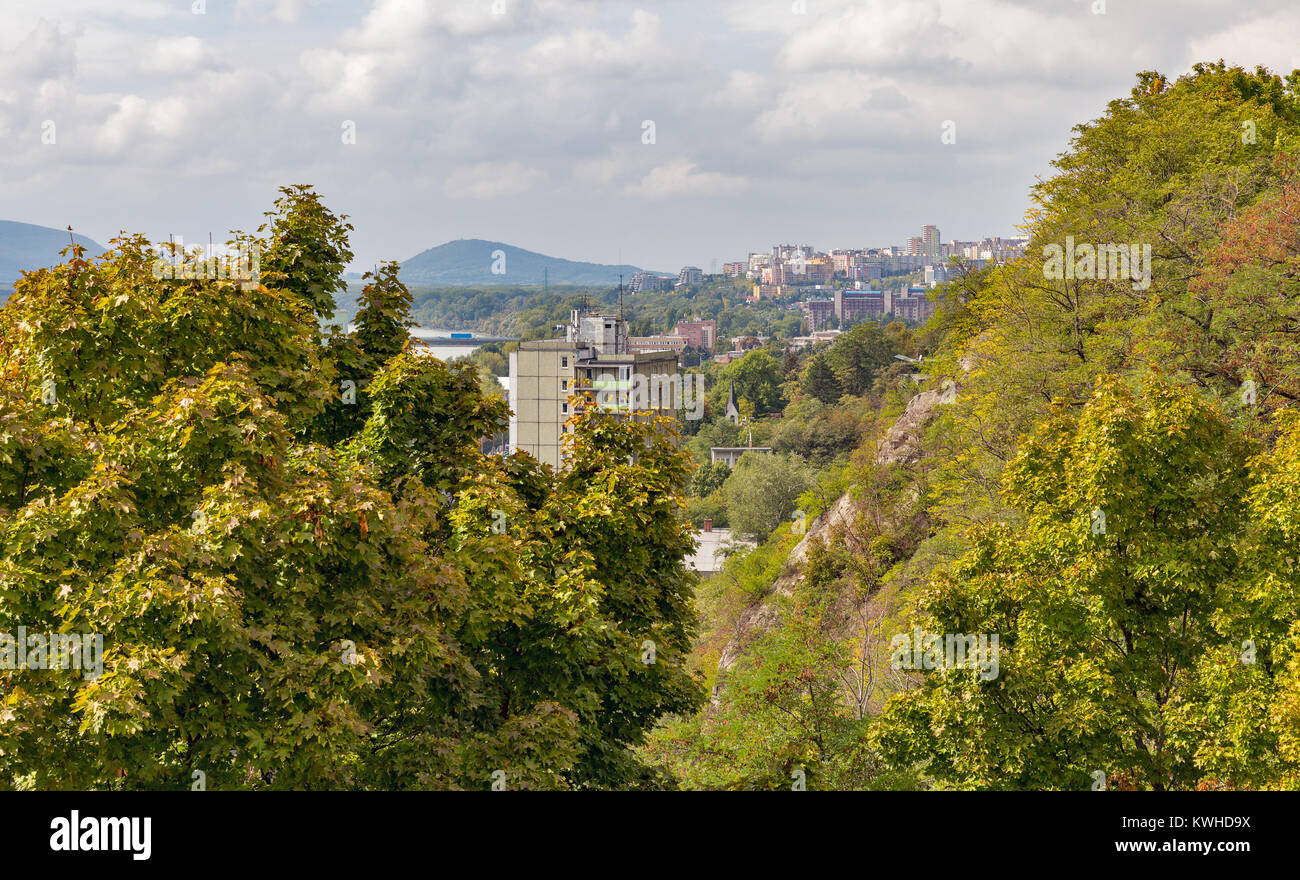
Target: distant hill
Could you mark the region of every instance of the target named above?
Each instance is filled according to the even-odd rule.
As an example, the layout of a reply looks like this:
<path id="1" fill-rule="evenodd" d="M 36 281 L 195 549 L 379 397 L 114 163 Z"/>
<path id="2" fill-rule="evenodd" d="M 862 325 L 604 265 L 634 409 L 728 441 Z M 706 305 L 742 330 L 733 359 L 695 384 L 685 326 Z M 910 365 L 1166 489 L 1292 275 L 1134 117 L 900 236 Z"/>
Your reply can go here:
<path id="1" fill-rule="evenodd" d="M 0 220 L 0 288 L 7 291 L 18 278 L 21 272 L 58 264 L 62 259 L 59 252 L 70 244 L 69 233 L 63 230 L 18 222 Z M 101 256 L 105 249 L 93 240 L 81 235 L 74 235 L 73 240 L 87 248 L 87 256 Z"/>
<path id="2" fill-rule="evenodd" d="M 540 285 L 546 280 L 553 285 L 617 285 L 621 273 L 625 283 L 630 283 L 632 276 L 642 269 L 628 265 L 616 266 L 566 260 L 533 252 L 502 243 L 475 239 L 460 239 L 426 250 L 402 263 L 400 274 L 404 283 L 431 286 L 465 286 Z M 504 261 L 493 258 L 496 251 L 504 252 Z M 505 269 L 503 273 L 493 274 L 494 264 Z"/>

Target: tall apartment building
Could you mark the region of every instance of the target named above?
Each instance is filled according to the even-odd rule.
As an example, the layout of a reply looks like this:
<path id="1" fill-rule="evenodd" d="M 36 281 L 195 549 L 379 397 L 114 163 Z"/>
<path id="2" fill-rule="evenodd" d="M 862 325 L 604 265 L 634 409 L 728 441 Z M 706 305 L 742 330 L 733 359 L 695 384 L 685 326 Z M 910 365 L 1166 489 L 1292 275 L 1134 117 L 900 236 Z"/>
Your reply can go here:
<path id="1" fill-rule="evenodd" d="M 933 288 L 950 280 L 951 274 L 950 270 L 947 264 L 943 263 L 936 263 L 938 264 L 928 265 L 924 268 L 924 282 L 926 286 Z"/>
<path id="2" fill-rule="evenodd" d="M 809 245 L 793 245 L 783 244 L 773 246 L 771 256 L 773 263 L 801 258 L 806 259 L 812 259 L 816 254 L 815 248 Z"/>
<path id="3" fill-rule="evenodd" d="M 885 294 L 881 291 L 853 290 L 836 290 L 833 301 L 835 317 L 839 318 L 841 329 L 865 318 L 879 318 L 885 314 Z"/>
<path id="4" fill-rule="evenodd" d="M 818 257 L 809 259 L 797 253 L 793 258 L 762 270 L 762 280 L 764 284 L 791 285 L 821 284 L 832 280 L 834 271 L 833 265 L 829 259 Z"/>
<path id="5" fill-rule="evenodd" d="M 935 305 L 926 294 L 926 287 L 912 287 L 900 287 L 897 292 L 888 291 L 886 295 L 886 310 L 893 313 L 896 318 L 916 322 L 924 322 L 934 315 Z"/>
<path id="6" fill-rule="evenodd" d="M 630 289 L 633 294 L 648 292 L 668 290 L 673 286 L 674 281 L 671 277 L 659 276 L 646 272 L 638 272 L 631 278 Z"/>
<path id="7" fill-rule="evenodd" d="M 810 334 L 814 334 L 828 327 L 835 316 L 835 300 L 809 300 L 799 304 L 802 311 L 808 321 Z"/>
<path id="8" fill-rule="evenodd" d="M 940 232 L 937 226 L 933 225 L 925 225 L 922 231 L 922 254 L 929 257 L 933 258 L 941 256 Z"/>
<path id="9" fill-rule="evenodd" d="M 703 273 L 698 267 L 686 266 L 681 269 L 675 287 L 679 289 L 690 286 L 695 286 L 703 283 L 704 279 Z"/>
<path id="10" fill-rule="evenodd" d="M 835 272 L 843 272 L 850 275 L 854 269 L 867 265 L 869 257 L 860 250 L 833 250 L 830 255 L 833 266 Z"/>
<path id="11" fill-rule="evenodd" d="M 593 392 L 597 408 L 638 418 L 675 415 L 679 400 L 637 400 L 634 395 L 638 375 L 647 383 L 655 376 L 677 376 L 677 355 L 672 351 L 630 351 L 626 322 L 616 315 L 584 314 L 574 311 L 564 339 L 525 341 L 510 356 L 510 379 L 512 414 L 509 423 L 510 449 L 527 452 L 539 461 L 557 468 L 562 465 L 561 438 L 568 429 L 566 422 L 576 412 L 569 396 L 582 392 Z"/>

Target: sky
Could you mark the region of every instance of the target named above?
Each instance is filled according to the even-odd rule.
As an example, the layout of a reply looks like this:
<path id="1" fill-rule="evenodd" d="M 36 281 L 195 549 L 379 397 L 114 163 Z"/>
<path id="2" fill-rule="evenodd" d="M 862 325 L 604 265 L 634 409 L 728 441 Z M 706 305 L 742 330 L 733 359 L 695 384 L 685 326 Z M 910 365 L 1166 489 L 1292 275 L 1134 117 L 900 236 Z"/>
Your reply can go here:
<path id="1" fill-rule="evenodd" d="M 812 244 L 822 249 L 903 244 L 925 224 L 938 224 L 943 241 L 1018 234 L 1033 184 L 1068 145 L 1071 126 L 1100 116 L 1110 100 L 1128 95 L 1140 70 L 1181 76 L 1196 62 L 1218 60 L 1285 73 L 1300 67 L 1300 3 L 1290 0 L 672 0 L 627 3 L 613 0 L 0 0 L 0 218 L 75 230 L 104 243 L 121 230 L 197 242 L 257 226 L 281 185 L 308 183 L 353 224 L 354 269 L 410 256 L 453 238 L 487 238 L 564 258 L 674 271 L 688 263 L 709 270 L 779 243 Z"/>

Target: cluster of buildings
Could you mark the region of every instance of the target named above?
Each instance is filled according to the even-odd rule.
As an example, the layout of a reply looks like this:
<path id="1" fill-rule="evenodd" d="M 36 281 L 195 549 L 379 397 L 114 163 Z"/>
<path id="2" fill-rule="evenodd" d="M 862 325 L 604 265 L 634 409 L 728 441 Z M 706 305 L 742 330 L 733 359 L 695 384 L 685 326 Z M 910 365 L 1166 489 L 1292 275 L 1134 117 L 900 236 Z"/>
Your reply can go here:
<path id="1" fill-rule="evenodd" d="M 921 322 L 933 315 L 934 305 L 924 292 L 950 281 L 953 270 L 948 260 L 958 256 L 969 268 L 980 269 L 990 263 L 1015 259 L 1023 255 L 1028 238 L 989 237 L 978 241 L 941 241 L 938 226 L 926 225 L 919 236 L 909 237 L 907 246 L 855 249 L 837 249 L 825 254 L 808 245 L 776 244 L 769 253 L 751 253 L 747 261 L 725 263 L 724 274 L 754 282 L 752 301 L 804 297 L 797 305 L 808 320 L 810 333 L 815 334 L 832 326 L 845 327 L 865 318 L 879 319 L 889 314 L 901 320 Z M 923 286 L 902 285 L 892 290 L 885 281 L 888 276 L 909 274 L 923 272 Z"/>
<path id="2" fill-rule="evenodd" d="M 677 413 L 681 400 L 634 401 L 641 382 L 676 379 L 678 392 L 682 389 L 678 358 L 687 347 L 712 352 L 718 344 L 716 321 L 679 321 L 672 333 L 630 337 L 625 320 L 617 315 L 574 312 L 563 338 L 523 342 L 510 356 L 509 394 L 513 415 L 509 424 L 509 449 L 522 449 L 557 468 L 561 463 L 561 440 L 571 416 L 575 392 L 596 391 L 597 406 L 625 411 L 633 418 L 649 418 Z M 809 335 L 792 340 L 795 347 L 814 344 L 861 320 L 892 317 L 920 323 L 932 316 L 935 307 L 926 291 L 949 280 L 948 258 L 958 256 L 978 267 L 988 262 L 1013 259 L 1022 255 L 1027 239 L 994 237 L 975 242 L 941 241 L 938 227 L 929 224 L 903 246 L 820 252 L 808 245 L 776 245 L 767 253 L 751 253 L 747 261 L 725 263 L 723 274 L 755 282 L 754 299 L 797 292 L 805 298 L 794 305 L 806 317 Z M 700 268 L 686 265 L 676 277 L 640 272 L 632 278 L 632 293 L 693 287 L 705 281 Z M 889 286 L 883 279 L 887 276 L 923 271 L 925 284 Z M 736 349 L 716 359 L 722 363 L 744 354 L 742 340 L 731 340 Z"/>
<path id="3" fill-rule="evenodd" d="M 778 244 L 765 253 L 751 253 L 746 261 L 725 262 L 722 267 L 723 276 L 750 280 L 754 286 L 750 301 L 798 296 L 805 288 L 829 287 L 847 281 L 859 290 L 864 285 L 878 285 L 889 276 L 924 272 L 924 286 L 934 288 L 951 280 L 950 258 L 960 258 L 968 267 L 979 269 L 990 263 L 1011 260 L 1022 256 L 1028 241 L 1026 237 L 987 237 L 977 241 L 941 240 L 938 226 L 925 225 L 918 236 L 909 237 L 906 245 L 855 249 L 834 249 L 825 254 L 808 245 Z M 687 288 L 703 283 L 706 277 L 698 267 L 685 266 L 676 277 L 640 272 L 633 277 L 630 288 L 635 293 Z"/>
<path id="4" fill-rule="evenodd" d="M 922 235 L 909 238 L 908 245 L 858 249 L 838 249 L 822 254 L 809 245 L 776 245 L 767 253 L 751 253 L 747 262 L 724 263 L 724 274 L 753 281 L 760 288 L 825 284 L 838 279 L 850 281 L 874 281 L 889 275 L 904 274 L 926 270 L 928 283 L 939 284 L 946 280 L 947 261 L 954 256 L 979 267 L 990 262 L 1010 260 L 1022 256 L 1028 238 L 989 237 L 978 241 L 941 241 L 938 226 L 928 225 L 922 228 Z"/>
<path id="5" fill-rule="evenodd" d="M 636 337 L 628 337 L 628 349 L 633 352 L 672 351 L 676 354 L 681 354 L 688 346 L 693 348 L 711 352 L 717 341 L 716 321 L 684 321 L 677 324 L 673 333 Z"/>
<path id="6" fill-rule="evenodd" d="M 675 279 L 669 276 L 642 271 L 633 275 L 629 287 L 630 291 L 635 294 L 673 289 L 681 289 L 702 284 L 706 277 L 700 268 L 692 266 L 684 266 Z"/>
<path id="7" fill-rule="evenodd" d="M 673 334 L 639 337 L 629 336 L 626 321 L 619 315 L 573 312 L 563 338 L 525 341 L 509 357 L 509 378 L 503 381 L 513 415 L 510 420 L 507 450 L 520 449 L 557 468 L 561 462 L 561 442 L 570 418 L 577 413 L 571 396 L 589 391 L 600 408 L 645 419 L 687 411 L 687 418 L 699 418 L 703 412 L 703 388 L 685 380 L 702 379 L 698 374 L 680 376 L 678 356 L 686 346 L 712 351 L 718 342 L 715 320 L 679 321 Z M 723 365 L 767 341 L 766 337 L 733 337 L 729 341 L 733 349 L 714 360 Z M 728 418 L 739 419 L 733 397 L 728 403 Z"/>

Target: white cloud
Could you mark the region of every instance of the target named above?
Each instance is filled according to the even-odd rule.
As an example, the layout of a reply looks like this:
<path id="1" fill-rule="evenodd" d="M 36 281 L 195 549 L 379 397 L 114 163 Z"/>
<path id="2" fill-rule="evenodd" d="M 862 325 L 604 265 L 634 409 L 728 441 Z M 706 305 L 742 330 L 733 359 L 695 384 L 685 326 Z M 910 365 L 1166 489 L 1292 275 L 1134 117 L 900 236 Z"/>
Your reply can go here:
<path id="1" fill-rule="evenodd" d="M 129 147 L 149 149 L 161 141 L 170 141 L 186 131 L 190 118 L 190 109 L 185 101 L 177 97 L 171 97 L 158 101 L 150 101 L 135 95 L 126 95 L 119 101 L 117 107 L 99 127 L 96 136 L 96 146 L 106 153 L 118 153 Z"/>
<path id="2" fill-rule="evenodd" d="M 1292 8 L 1263 18 L 1235 23 L 1211 35 L 1191 40 L 1185 58 L 1187 65 L 1222 58 L 1230 64 L 1240 64 L 1250 70 L 1259 63 L 1268 66 L 1277 72 L 1285 73 L 1300 68 L 1300 8 Z"/>
<path id="3" fill-rule="evenodd" d="M 455 169 L 448 177 L 444 186 L 445 193 L 452 199 L 490 199 L 520 195 L 534 188 L 545 177 L 542 173 L 519 162 L 483 162 Z"/>
<path id="4" fill-rule="evenodd" d="M 209 60 L 201 38 L 191 35 L 182 37 L 166 38 L 158 40 L 142 65 L 145 70 L 157 73 L 174 74 L 194 71 Z"/>
<path id="5" fill-rule="evenodd" d="M 1030 0 L 807 0 L 807 15 L 793 15 L 790 0 L 725 0 L 716 4 L 651 4 L 633 0 L 504 0 L 504 15 L 493 15 L 493 0 L 370 0 L 364 4 L 312 0 L 209 0 L 207 16 L 191 15 L 190 0 L 5 0 L 0 5 L 0 166 L 9 214 L 37 221 L 56 204 L 83 228 L 99 222 L 101 236 L 160 217 L 161 227 L 220 227 L 220 218 L 187 221 L 186 212 L 240 213 L 230 224 L 252 226 L 280 183 L 312 182 L 357 223 L 358 262 L 373 261 L 366 240 L 413 252 L 466 231 L 494 238 L 544 228 L 560 252 L 568 235 L 590 256 L 622 247 L 625 259 L 645 265 L 704 264 L 714 255 L 696 248 L 762 248 L 766 237 L 827 238 L 825 244 L 900 241 L 921 216 L 962 237 L 1009 229 L 1021 218 L 1027 186 L 1066 143 L 1071 125 L 1102 113 L 1108 100 L 1125 95 L 1139 69 L 1181 75 L 1193 61 L 1218 59 L 1291 69 L 1296 63 L 1300 13 L 1292 0 L 1254 0 L 1249 6 L 1208 0 L 1109 0 L 1106 16 L 1092 16 L 1090 0 L 1047 4 Z M 44 119 L 58 122 L 58 148 L 39 143 Z M 957 122 L 958 143 L 940 148 L 942 121 Z M 340 143 L 340 122 L 357 122 L 357 145 Z M 185 202 L 158 198 L 159 186 L 193 192 Z M 644 119 L 656 121 L 657 145 L 640 143 Z M 675 210 L 681 198 L 693 198 L 690 213 Z"/>
<path id="6" fill-rule="evenodd" d="M 637 183 L 624 189 L 627 195 L 648 198 L 707 197 L 735 194 L 747 188 L 750 183 L 743 178 L 718 172 L 698 171 L 695 164 L 685 159 L 656 167 Z"/>

